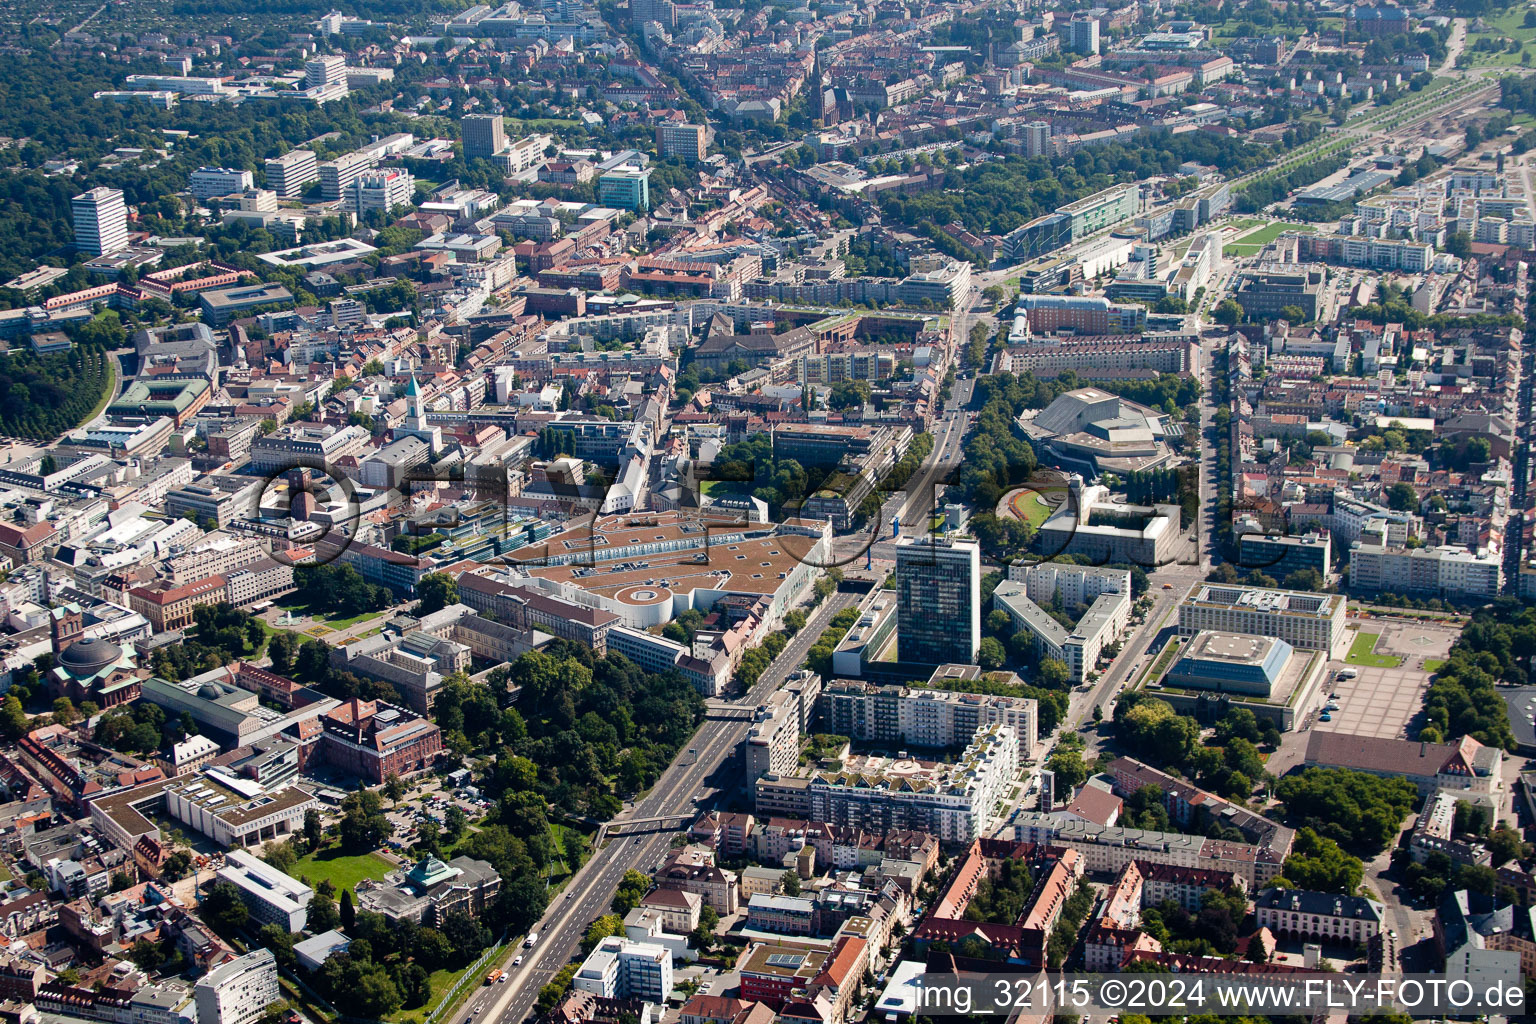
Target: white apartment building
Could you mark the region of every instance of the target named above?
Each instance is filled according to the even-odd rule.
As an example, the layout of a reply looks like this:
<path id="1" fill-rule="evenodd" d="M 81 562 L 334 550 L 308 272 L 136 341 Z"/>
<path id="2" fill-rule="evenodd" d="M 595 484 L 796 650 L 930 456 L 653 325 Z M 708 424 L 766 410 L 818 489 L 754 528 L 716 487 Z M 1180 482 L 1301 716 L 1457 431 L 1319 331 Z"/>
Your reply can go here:
<path id="1" fill-rule="evenodd" d="M 325 162 L 318 165 L 319 176 L 322 184 L 322 198 L 326 201 L 335 201 L 344 199 L 354 182 L 372 167 L 375 162 L 373 158 L 362 153 L 355 152 L 343 155 L 334 160 Z"/>
<path id="2" fill-rule="evenodd" d="M 217 871 L 217 879 L 233 884 L 238 888 L 252 918 L 262 923 L 278 924 L 286 930 L 295 933 L 303 931 L 307 921 L 307 905 L 314 892 L 311 888 L 243 850 L 236 849 L 228 852 L 224 866 Z"/>
<path id="3" fill-rule="evenodd" d="M 203 200 L 240 193 L 254 188 L 254 180 L 250 171 L 223 167 L 201 167 L 189 174 L 189 190 L 196 199 Z"/>
<path id="4" fill-rule="evenodd" d="M 1195 584 L 1178 609 L 1180 636 L 1191 636 L 1202 630 L 1276 637 L 1300 649 L 1329 652 L 1337 647 L 1345 631 L 1345 600 L 1343 596 L 1214 584 Z"/>
<path id="5" fill-rule="evenodd" d="M 319 177 L 318 160 L 311 150 L 297 149 L 267 161 L 264 166 L 267 186 L 280 198 L 291 199 L 301 196 L 306 185 Z"/>
<path id="6" fill-rule="evenodd" d="M 1047 563 L 1035 565 L 1016 565 L 1010 568 L 1010 578 L 994 590 L 993 604 L 1009 612 L 1016 630 L 1027 630 L 1034 637 L 1039 654 L 1064 661 L 1074 682 L 1082 682 L 1095 668 L 1103 648 L 1121 634 L 1128 623 L 1132 606 L 1130 570 Z M 1063 606 L 1089 605 L 1070 632 L 1041 607 L 1059 599 Z"/>
<path id="7" fill-rule="evenodd" d="M 375 212 L 387 215 L 397 208 L 411 205 L 415 192 L 415 182 L 411 172 L 398 168 L 392 168 L 366 172 L 358 176 L 350 187 L 349 198 L 355 212 L 360 216 Z"/>
<path id="8" fill-rule="evenodd" d="M 604 998 L 633 998 L 657 1005 L 664 1004 L 673 987 L 672 952 L 658 944 L 634 942 L 626 938 L 611 936 L 602 941 L 585 960 L 573 979 L 573 988 Z"/>
<path id="9" fill-rule="evenodd" d="M 853 739 L 925 747 L 952 747 L 975 735 L 979 729 L 997 724 L 1014 729 L 1022 749 L 1029 750 L 1037 740 L 1038 705 L 1034 699 L 974 694 L 940 689 L 920 689 L 897 686 L 881 686 L 845 679 L 823 689 L 817 702 L 824 729 Z M 941 674 L 949 670 L 946 666 L 938 670 Z"/>
<path id="10" fill-rule="evenodd" d="M 1380 592 L 1425 594 L 1456 599 L 1490 599 L 1500 594 L 1503 580 L 1503 554 L 1496 548 L 1486 548 L 1476 552 L 1452 545 L 1429 548 L 1388 547 L 1380 543 L 1380 536 L 1368 533 L 1351 546 L 1350 588 Z"/>
<path id="11" fill-rule="evenodd" d="M 126 248 L 128 244 L 127 215 L 123 194 L 120 190 L 99 187 L 72 198 L 71 205 L 76 250 L 92 256 L 107 255 Z"/>
<path id="12" fill-rule="evenodd" d="M 275 958 L 270 949 L 261 948 L 212 969 L 197 981 L 194 993 L 198 1024 L 246 1024 L 261 1017 L 266 1007 L 282 998 Z"/>
<path id="13" fill-rule="evenodd" d="M 815 773 L 808 786 L 809 819 L 876 832 L 903 829 L 929 832 L 947 845 L 967 843 L 981 835 L 987 818 L 1018 777 L 1020 751 L 1018 732 L 1007 725 L 992 725 L 982 728 L 957 762 L 927 776 L 916 776 L 846 771 Z"/>

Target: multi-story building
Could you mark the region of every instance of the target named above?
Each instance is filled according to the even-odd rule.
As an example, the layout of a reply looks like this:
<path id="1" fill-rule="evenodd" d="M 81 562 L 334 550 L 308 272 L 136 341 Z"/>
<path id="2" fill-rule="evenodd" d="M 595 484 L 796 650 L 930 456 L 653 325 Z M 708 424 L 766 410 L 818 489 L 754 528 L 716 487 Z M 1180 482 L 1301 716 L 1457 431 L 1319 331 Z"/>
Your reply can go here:
<path id="1" fill-rule="evenodd" d="M 1194 586 L 1181 604 L 1179 610 L 1179 634 L 1187 637 L 1203 630 L 1276 637 L 1299 649 L 1330 652 L 1342 641 L 1345 628 L 1345 600 L 1341 595 L 1308 593 L 1260 588 L 1201 583 Z"/>
<path id="2" fill-rule="evenodd" d="M 196 982 L 194 993 L 198 1024 L 246 1024 L 261 1017 L 269 1005 L 282 999 L 275 956 L 270 949 L 261 948 L 222 964 L 207 972 Z"/>
<path id="3" fill-rule="evenodd" d="M 1184 868 L 1197 868 L 1236 875 L 1249 890 L 1257 889 L 1279 874 L 1286 853 L 1260 845 L 1221 841 L 1199 836 L 1102 825 L 1084 820 L 1042 812 L 1023 812 L 1016 818 L 1015 839 L 1021 842 L 1042 843 L 1077 850 L 1084 858 L 1084 870 L 1093 873 L 1117 874 L 1133 860 Z"/>
<path id="4" fill-rule="evenodd" d="M 375 212 L 387 216 L 397 208 L 410 206 L 415 196 L 415 179 L 409 171 L 399 168 L 390 168 L 370 171 L 360 174 L 349 187 L 348 195 L 354 210 L 360 217 Z"/>
<path id="5" fill-rule="evenodd" d="M 126 248 L 128 244 L 127 215 L 123 194 L 120 190 L 99 187 L 72 198 L 71 206 L 76 250 L 92 256 L 108 255 Z"/>
<path id="6" fill-rule="evenodd" d="M 572 980 L 572 986 L 578 991 L 591 993 L 602 998 L 633 998 L 657 1005 L 663 1005 L 671 993 L 673 985 L 672 953 L 660 944 L 636 942 L 624 937 L 610 936 L 602 941 L 586 958 Z"/>
<path id="7" fill-rule="evenodd" d="M 360 455 L 370 438 L 369 432 L 358 426 L 349 426 L 339 429 L 331 427 L 311 428 L 293 428 L 285 433 L 265 436 L 254 441 L 251 448 L 251 468 L 259 473 L 306 467 L 322 470 L 344 456 Z"/>
<path id="8" fill-rule="evenodd" d="M 902 829 L 929 832 L 947 845 L 965 844 L 979 835 L 989 815 L 1017 777 L 1020 753 L 1018 735 L 1010 726 L 992 725 L 981 728 L 955 764 L 944 766 L 928 777 L 916 778 L 855 771 L 824 771 L 813 774 L 807 788 L 811 818 L 831 824 L 859 827 L 871 831 Z"/>
<path id="9" fill-rule="evenodd" d="M 1253 902 L 1257 926 L 1267 928 L 1276 935 L 1347 946 L 1368 942 L 1380 933 L 1383 927 L 1384 909 L 1381 903 L 1365 897 L 1301 890 L 1273 888 L 1260 892 Z"/>
<path id="10" fill-rule="evenodd" d="M 803 672 L 795 685 L 778 690 L 759 708 L 743 742 L 744 758 L 748 780 L 753 781 L 765 774 L 791 774 L 797 766 L 802 732 L 811 715 L 821 690 L 821 678 L 814 673 Z"/>
<path id="11" fill-rule="evenodd" d="M 1424 594 L 1455 600 L 1486 600 L 1500 595 L 1503 583 L 1503 556 L 1496 547 L 1475 552 L 1452 545 L 1423 548 L 1389 547 L 1381 544 L 1381 533 L 1368 534 L 1350 546 L 1350 590 L 1365 593 L 1401 593 Z"/>
<path id="12" fill-rule="evenodd" d="M 739 880 L 734 872 L 727 872 L 716 866 L 714 850 L 692 846 L 671 850 L 654 876 L 659 887 L 697 894 L 723 917 L 738 912 L 740 898 Z"/>
<path id="13" fill-rule="evenodd" d="M 898 609 L 897 642 L 900 661 L 916 664 L 974 663 L 980 642 L 980 551 L 976 541 L 903 537 L 898 544 L 896 556 L 896 582 Z"/>
<path id="14" fill-rule="evenodd" d="M 224 600 L 227 590 L 227 582 L 223 576 L 215 575 L 180 586 L 149 585 L 131 588 L 128 593 L 130 608 L 147 618 L 155 632 L 164 632 L 183 628 L 191 624 L 195 607 L 202 604 L 216 604 Z"/>
<path id="15" fill-rule="evenodd" d="M 216 197 L 233 195 L 254 188 L 254 180 L 250 171 L 232 168 L 214 167 L 201 167 L 189 174 L 189 190 L 196 199 L 205 200 Z"/>
<path id="16" fill-rule="evenodd" d="M 206 484 L 192 484 L 169 491 L 164 498 L 166 515 L 177 517 L 189 517 L 199 524 L 213 523 L 221 530 L 233 521 L 253 515 L 261 483 L 253 482 L 235 489 L 226 489 Z"/>
<path id="17" fill-rule="evenodd" d="M 678 157 L 689 163 L 701 162 L 707 154 L 708 129 L 704 125 L 665 123 L 656 127 L 656 140 L 658 151 L 663 159 Z"/>
<path id="18" fill-rule="evenodd" d="M 1309 767 L 1343 768 L 1383 777 L 1401 777 L 1414 784 L 1423 798 L 1438 792 L 1448 792 L 1463 800 L 1499 807 L 1504 791 L 1501 769 L 1504 754 L 1500 748 L 1485 745 L 1468 736 L 1455 743 L 1434 743 L 1327 732 L 1313 732 L 1309 740 L 1304 763 Z"/>
<path id="19" fill-rule="evenodd" d="M 1192 914 L 1198 914 L 1202 906 L 1204 894 L 1211 890 L 1223 891 L 1232 888 L 1244 891 L 1243 880 L 1229 872 L 1136 861 L 1143 877 L 1142 907 L 1156 907 L 1169 900 Z"/>
<path id="20" fill-rule="evenodd" d="M 293 567 L 291 563 L 280 562 L 271 558 L 263 558 L 254 563 L 226 573 L 221 573 L 226 579 L 226 601 L 238 608 L 268 600 L 293 589 Z"/>
<path id="21" fill-rule="evenodd" d="M 1100 38 L 1100 27 L 1098 19 L 1088 13 L 1080 13 L 1073 16 L 1068 24 L 1070 48 L 1073 52 L 1090 55 L 1099 54 Z"/>
<path id="22" fill-rule="evenodd" d="M 253 920 L 265 924 L 277 924 L 290 933 L 302 932 L 306 927 L 308 902 L 313 895 L 312 889 L 243 850 L 235 849 L 226 853 L 225 864 L 216 871 L 217 879 L 237 886 Z"/>
<path id="23" fill-rule="evenodd" d="M 506 139 L 502 115 L 467 115 L 461 120 L 464 154 L 465 159 L 492 158 L 506 147 Z"/>
<path id="24" fill-rule="evenodd" d="M 642 213 L 650 209 L 649 184 L 650 169 L 627 166 L 620 166 L 605 172 L 598 178 L 598 201 L 601 205 L 615 207 Z"/>
<path id="25" fill-rule="evenodd" d="M 264 168 L 267 188 L 283 199 L 299 198 L 308 184 L 319 177 L 318 161 L 314 152 L 306 149 L 297 149 L 265 161 Z"/>
<path id="26" fill-rule="evenodd" d="M 348 190 L 356 179 L 374 165 L 374 159 L 368 155 L 360 152 L 353 152 L 319 164 L 318 169 L 322 187 L 322 198 L 326 201 L 338 201 L 345 198 Z"/>
<path id="27" fill-rule="evenodd" d="M 1331 569 L 1331 537 L 1328 533 L 1294 536 L 1249 533 L 1240 536 L 1240 565 L 1244 570 L 1258 569 L 1279 579 L 1294 571 L 1315 570 L 1326 579 Z"/>
<path id="28" fill-rule="evenodd" d="M 1128 624 L 1131 608 L 1130 570 L 1045 563 L 1010 567 L 1010 579 L 994 589 L 993 604 L 1009 612 L 1016 630 L 1027 630 L 1035 639 L 1038 654 L 1065 662 L 1074 682 L 1081 682 L 1096 666 L 1103 648 L 1114 641 Z M 1089 606 L 1070 632 L 1040 606 L 1059 601 L 1064 607 Z"/>
<path id="29" fill-rule="evenodd" d="M 933 689 L 913 689 L 902 686 L 880 686 L 853 680 L 837 680 L 823 689 L 817 702 L 822 730 L 854 739 L 889 745 L 906 745 L 922 747 L 953 747 L 970 740 L 984 726 L 1005 725 L 1015 730 L 1023 750 L 1032 748 L 1037 738 L 1037 702 L 1030 698 L 985 695 Z"/>
<path id="30" fill-rule="evenodd" d="M 1286 240 L 1294 239 L 1297 260 L 1301 262 L 1322 262 L 1410 273 L 1425 273 L 1431 269 L 1435 259 L 1433 246 L 1423 242 L 1331 234 L 1288 234 Z"/>
<path id="31" fill-rule="evenodd" d="M 315 89 L 346 82 L 346 68 L 345 57 L 341 55 L 321 55 L 304 62 L 306 88 Z"/>
<path id="32" fill-rule="evenodd" d="M 1301 265 L 1268 269 L 1250 269 L 1242 272 L 1235 298 L 1249 317 L 1258 320 L 1277 318 L 1285 307 L 1294 306 L 1300 308 L 1307 322 L 1317 319 L 1321 307 L 1325 270 L 1319 265 Z"/>
<path id="33" fill-rule="evenodd" d="M 411 869 L 391 871 L 381 882 L 364 881 L 355 888 L 359 909 L 382 914 L 390 923 L 409 921 L 419 925 L 437 927 L 453 912 L 461 911 L 472 918 L 478 918 L 494 903 L 501 886 L 501 878 L 490 863 L 465 856 L 458 856 L 447 862 L 429 854 L 422 857 Z"/>
<path id="34" fill-rule="evenodd" d="M 322 749 L 328 762 L 375 785 L 381 784 L 391 775 L 404 777 L 432 766 L 442 751 L 441 732 L 438 726 L 401 708 L 355 698 L 332 709 L 320 720 L 323 727 Z"/>

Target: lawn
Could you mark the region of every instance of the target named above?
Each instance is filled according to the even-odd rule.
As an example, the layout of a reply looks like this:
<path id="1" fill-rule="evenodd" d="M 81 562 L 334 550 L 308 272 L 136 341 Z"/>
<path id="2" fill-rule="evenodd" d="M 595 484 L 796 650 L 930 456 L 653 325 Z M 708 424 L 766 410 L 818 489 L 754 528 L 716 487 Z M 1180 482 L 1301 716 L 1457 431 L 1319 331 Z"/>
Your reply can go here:
<path id="1" fill-rule="evenodd" d="M 331 881 L 338 894 L 344 889 L 355 890 L 357 883 L 365 879 L 381 880 L 395 865 L 376 853 L 360 855 L 343 855 L 339 846 L 331 846 L 300 858 L 290 874 L 296 877 L 307 878 L 311 884 L 327 879 Z"/>
<path id="2" fill-rule="evenodd" d="M 384 615 L 384 611 L 365 612 L 352 616 L 334 616 L 324 612 L 314 610 L 306 603 L 289 596 L 289 598 L 275 602 L 276 606 L 285 611 L 290 611 L 296 616 L 313 616 L 333 630 L 346 628 Z"/>
<path id="3" fill-rule="evenodd" d="M 1345 661 L 1349 664 L 1370 667 L 1393 668 L 1401 666 L 1402 662 L 1400 657 L 1375 653 L 1375 648 L 1380 638 L 1380 633 L 1357 633 Z"/>
<path id="4" fill-rule="evenodd" d="M 1009 510 L 1020 519 L 1037 528 L 1051 515 L 1053 508 L 1038 491 L 1025 489 L 1019 492 L 1009 499 Z"/>
<path id="5" fill-rule="evenodd" d="M 1223 246 L 1223 253 L 1229 256 L 1246 257 L 1257 255 L 1264 246 L 1274 241 L 1285 231 L 1312 232 L 1312 226 L 1279 221 L 1274 221 L 1252 231 Z"/>
<path id="6" fill-rule="evenodd" d="M 1447 664 L 1447 660 L 1443 659 L 1426 659 L 1424 663 L 1424 668 L 1426 672 L 1433 673 L 1437 672 Z"/>

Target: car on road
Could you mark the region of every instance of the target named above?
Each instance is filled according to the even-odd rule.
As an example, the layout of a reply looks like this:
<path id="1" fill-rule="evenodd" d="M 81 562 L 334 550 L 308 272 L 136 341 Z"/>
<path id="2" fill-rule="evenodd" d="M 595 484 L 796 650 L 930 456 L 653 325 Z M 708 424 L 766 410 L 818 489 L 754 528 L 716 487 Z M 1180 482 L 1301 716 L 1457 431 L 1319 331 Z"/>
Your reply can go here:
<path id="1" fill-rule="evenodd" d="M 513 967 L 521 966 L 523 962 L 524 958 L 521 953 L 514 958 L 513 963 Z"/>

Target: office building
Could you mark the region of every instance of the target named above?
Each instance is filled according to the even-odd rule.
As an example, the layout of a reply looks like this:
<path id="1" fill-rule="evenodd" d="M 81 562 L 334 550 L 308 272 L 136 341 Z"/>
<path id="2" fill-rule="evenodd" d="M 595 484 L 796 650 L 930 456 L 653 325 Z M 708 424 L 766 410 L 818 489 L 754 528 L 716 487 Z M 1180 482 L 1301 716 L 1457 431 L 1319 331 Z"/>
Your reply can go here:
<path id="1" fill-rule="evenodd" d="M 898 543 L 896 565 L 898 658 L 903 662 L 917 664 L 974 663 L 980 642 L 980 551 L 976 541 L 905 537 Z"/>
<path id="2" fill-rule="evenodd" d="M 642 213 L 649 210 L 649 169 L 630 166 L 620 166 L 603 173 L 598 180 L 598 201 L 600 205 L 620 208 Z"/>
<path id="3" fill-rule="evenodd" d="M 1301 310 L 1307 323 L 1318 318 L 1323 294 L 1325 274 L 1324 269 L 1316 264 L 1266 269 L 1250 269 L 1242 272 L 1235 297 L 1247 316 L 1256 320 L 1278 318 L 1282 309 L 1293 305 Z"/>
<path id="4" fill-rule="evenodd" d="M 1298 649 L 1329 652 L 1337 648 L 1345 633 L 1345 600 L 1341 595 L 1308 593 L 1260 588 L 1201 583 L 1194 586 L 1181 604 L 1179 611 L 1179 634 L 1187 637 L 1206 630 L 1278 638 Z"/>
<path id="5" fill-rule="evenodd" d="M 689 163 L 701 162 L 707 154 L 708 129 L 703 125 L 669 123 L 656 126 L 656 141 L 659 153 L 663 159 L 677 157 Z"/>
<path id="6" fill-rule="evenodd" d="M 462 120 L 464 159 L 491 158 L 506 149 L 506 139 L 502 115 L 467 115 Z"/>
<path id="7" fill-rule="evenodd" d="M 350 187 L 349 194 L 354 210 L 360 217 L 372 213 L 377 213 L 387 217 L 394 209 L 411 206 L 415 193 L 415 179 L 409 171 L 399 168 L 390 168 L 365 172 L 357 177 Z"/>
<path id="8" fill-rule="evenodd" d="M 224 963 L 207 972 L 196 983 L 194 993 L 198 1024 L 246 1024 L 261 1017 L 269 1005 L 282 999 L 275 957 L 270 949 L 262 948 Z"/>
<path id="9" fill-rule="evenodd" d="M 296 149 L 280 156 L 266 161 L 264 166 L 267 187 L 283 200 L 297 198 L 303 194 L 305 186 L 319 177 L 318 162 L 314 152 L 304 149 Z"/>
<path id="10" fill-rule="evenodd" d="M 352 185 L 359 177 L 373 166 L 374 160 L 366 154 L 355 152 L 343 155 L 332 161 L 327 161 L 318 165 L 319 176 L 322 184 L 322 199 L 326 201 L 337 201 L 343 199 Z"/>
<path id="11" fill-rule="evenodd" d="M 216 197 L 227 196 L 254 188 L 253 176 L 250 171 L 219 167 L 200 167 L 189 175 L 189 190 L 194 197 L 200 200 L 205 200 Z"/>
<path id="12" fill-rule="evenodd" d="M 95 256 L 107 255 L 125 249 L 128 244 L 127 215 L 123 194 L 120 190 L 98 187 L 73 198 L 71 204 L 76 251 Z"/>
<path id="13" fill-rule="evenodd" d="M 304 62 L 306 88 L 315 89 L 346 82 L 346 69 L 345 58 L 340 55 L 323 55 Z"/>
<path id="14" fill-rule="evenodd" d="M 660 944 L 634 942 L 624 937 L 610 936 L 602 941 L 583 962 L 572 981 L 574 989 L 604 998 L 632 998 L 659 1005 L 664 1004 L 673 987 L 672 953 Z"/>
<path id="15" fill-rule="evenodd" d="M 292 934 L 305 930 L 308 903 L 313 894 L 312 889 L 240 848 L 227 852 L 224 866 L 217 870 L 217 879 L 237 886 L 253 920 L 264 924 L 276 924 Z"/>
<path id="16" fill-rule="evenodd" d="M 1240 537 L 1240 566 L 1243 571 L 1257 569 L 1280 580 L 1294 571 L 1315 570 L 1326 579 L 1331 569 L 1331 535 L 1325 533 L 1300 536 L 1244 534 Z"/>

